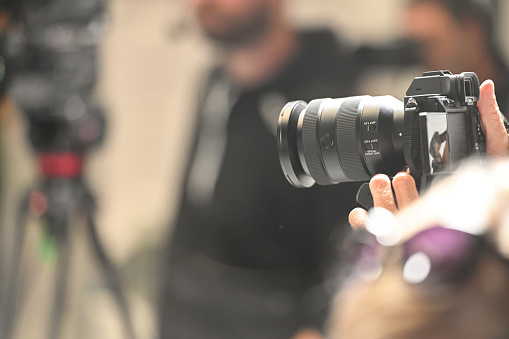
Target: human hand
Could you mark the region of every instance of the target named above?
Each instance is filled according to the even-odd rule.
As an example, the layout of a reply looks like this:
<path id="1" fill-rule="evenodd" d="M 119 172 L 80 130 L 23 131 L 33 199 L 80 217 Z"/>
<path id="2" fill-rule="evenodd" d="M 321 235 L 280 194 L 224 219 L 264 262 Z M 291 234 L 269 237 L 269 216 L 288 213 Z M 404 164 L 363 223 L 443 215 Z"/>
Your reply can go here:
<path id="1" fill-rule="evenodd" d="M 392 179 L 392 185 L 396 197 L 395 201 L 391 186 L 391 182 L 388 176 L 384 174 L 378 174 L 373 177 L 369 183 L 369 187 L 373 197 L 374 207 L 379 207 L 384 208 L 395 214 L 398 210 L 405 207 L 410 204 L 418 198 L 418 194 L 415 181 L 409 173 L 405 172 L 400 172 Z M 359 229 L 365 226 L 368 216 L 367 211 L 361 208 L 354 208 L 349 215 L 349 222 L 353 229 Z"/>
<path id="2" fill-rule="evenodd" d="M 486 139 L 486 151 L 489 156 L 501 156 L 509 154 L 509 137 L 505 128 L 496 99 L 494 88 L 494 83 L 490 80 L 485 80 L 480 87 L 480 97 L 477 105 L 481 118 L 481 123 Z"/>
<path id="3" fill-rule="evenodd" d="M 309 328 L 305 328 L 296 333 L 292 338 L 293 339 L 324 339 L 324 338 L 317 330 Z"/>
<path id="4" fill-rule="evenodd" d="M 488 155 L 493 156 L 501 156 L 509 154 L 509 137 L 505 128 L 497 102 L 494 90 L 494 82 L 486 79 L 480 87 L 480 97 L 477 105 L 480 113 L 482 126 L 486 139 L 486 150 Z M 392 192 L 390 179 L 385 174 L 378 174 L 372 178 L 369 185 L 373 198 L 375 207 L 381 207 L 386 209 L 393 213 L 406 206 L 418 198 L 418 195 L 414 180 L 410 174 L 402 172 L 396 175 L 393 179 L 392 184 L 396 196 L 397 206 Z M 352 228 L 356 229 L 363 228 L 367 220 L 367 211 L 361 208 L 356 208 L 349 213 L 349 221 Z"/>

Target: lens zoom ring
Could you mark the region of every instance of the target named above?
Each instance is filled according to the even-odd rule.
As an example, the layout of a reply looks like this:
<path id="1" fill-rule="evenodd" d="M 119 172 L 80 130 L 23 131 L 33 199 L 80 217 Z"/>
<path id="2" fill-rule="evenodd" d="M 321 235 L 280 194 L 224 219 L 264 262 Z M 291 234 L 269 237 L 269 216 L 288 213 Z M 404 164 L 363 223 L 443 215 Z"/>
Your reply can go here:
<path id="1" fill-rule="evenodd" d="M 315 180 L 320 185 L 332 184 L 331 180 L 326 173 L 321 158 L 322 158 L 319 145 L 318 131 L 319 121 L 319 110 L 324 99 L 316 100 L 310 102 L 306 111 L 303 121 L 302 137 L 303 143 L 304 155 L 310 174 Z"/>
<path id="2" fill-rule="evenodd" d="M 357 137 L 360 132 L 357 126 L 358 111 L 361 100 L 366 97 L 356 97 L 345 100 L 341 106 L 336 123 L 336 128 L 338 144 L 338 150 L 340 162 L 345 175 L 350 179 L 356 181 L 367 180 L 371 177 L 366 174 L 362 161 L 363 154 L 358 153 L 359 147 L 358 142 L 362 141 Z"/>

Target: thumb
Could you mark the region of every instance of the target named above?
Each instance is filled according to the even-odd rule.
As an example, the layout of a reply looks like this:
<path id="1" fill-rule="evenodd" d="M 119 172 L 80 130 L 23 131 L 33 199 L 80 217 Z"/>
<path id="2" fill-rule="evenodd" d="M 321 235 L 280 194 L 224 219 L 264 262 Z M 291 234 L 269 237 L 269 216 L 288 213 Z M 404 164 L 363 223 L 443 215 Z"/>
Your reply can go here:
<path id="1" fill-rule="evenodd" d="M 486 139 L 487 155 L 506 155 L 509 151 L 509 138 L 503 122 L 499 107 L 496 100 L 493 80 L 485 80 L 480 87 L 480 97 L 477 105 L 478 107 L 481 118 L 481 122 Z"/>

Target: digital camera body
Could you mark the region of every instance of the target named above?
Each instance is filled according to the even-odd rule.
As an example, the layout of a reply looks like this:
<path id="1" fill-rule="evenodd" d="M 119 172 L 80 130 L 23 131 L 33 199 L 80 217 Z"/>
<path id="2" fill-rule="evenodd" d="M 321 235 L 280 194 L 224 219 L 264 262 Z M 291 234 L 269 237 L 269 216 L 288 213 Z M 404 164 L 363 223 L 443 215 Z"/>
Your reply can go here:
<path id="1" fill-rule="evenodd" d="M 281 111 L 278 123 L 278 146 L 280 162 L 284 173 L 289 182 L 296 187 L 309 187 L 316 183 L 323 185 L 352 181 L 368 181 L 374 174 L 383 173 L 392 176 L 408 167 L 422 190 L 426 188 L 436 176 L 452 173 L 464 158 L 485 153 L 485 140 L 481 127 L 477 103 L 479 99 L 479 82 L 475 73 L 468 72 L 454 75 L 447 71 L 425 72 L 422 77 L 415 77 L 404 98 L 404 103 L 390 96 L 361 96 L 333 99 L 328 98 L 312 100 L 309 104 L 302 101 L 289 102 Z"/>
<path id="2" fill-rule="evenodd" d="M 426 187 L 435 176 L 453 172 L 465 158 L 486 153 L 485 140 L 481 126 L 477 103 L 479 99 L 479 81 L 475 73 L 463 73 L 456 76 L 447 71 L 425 72 L 422 77 L 415 78 L 408 90 L 404 102 L 405 106 L 403 150 L 406 163 L 414 177 L 418 180 L 420 179 L 421 186 Z"/>

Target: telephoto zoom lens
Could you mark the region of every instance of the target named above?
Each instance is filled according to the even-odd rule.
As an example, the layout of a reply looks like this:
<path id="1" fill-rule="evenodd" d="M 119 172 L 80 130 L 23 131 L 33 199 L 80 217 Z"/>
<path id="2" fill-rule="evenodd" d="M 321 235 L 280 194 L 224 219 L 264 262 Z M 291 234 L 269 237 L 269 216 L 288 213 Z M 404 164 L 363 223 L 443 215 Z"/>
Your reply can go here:
<path id="1" fill-rule="evenodd" d="M 298 101 L 289 102 L 281 111 L 278 122 L 278 148 L 281 165 L 284 173 L 289 182 L 296 187 L 310 187 L 316 183 L 326 185 L 354 181 L 367 181 L 378 172 L 393 175 L 404 168 L 405 164 L 403 153 L 403 126 L 404 106 L 402 102 L 391 96 L 354 96 L 356 97 L 316 99 L 310 102 Z"/>

